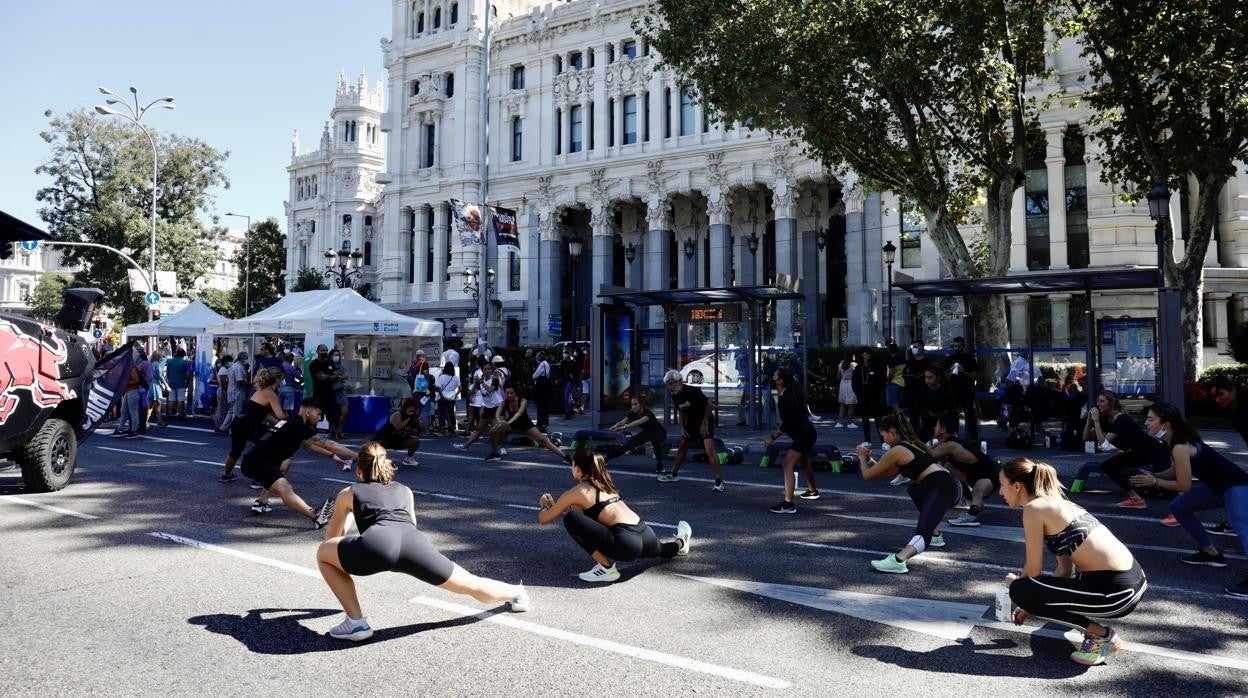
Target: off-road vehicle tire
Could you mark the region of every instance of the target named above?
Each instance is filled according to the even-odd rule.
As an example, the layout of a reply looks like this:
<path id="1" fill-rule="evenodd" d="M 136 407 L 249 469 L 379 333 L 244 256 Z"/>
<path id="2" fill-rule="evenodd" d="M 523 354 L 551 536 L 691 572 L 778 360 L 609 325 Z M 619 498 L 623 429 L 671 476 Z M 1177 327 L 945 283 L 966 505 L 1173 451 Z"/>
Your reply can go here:
<path id="1" fill-rule="evenodd" d="M 76 435 L 71 425 L 62 419 L 48 419 L 33 438 L 26 444 L 17 458 L 22 470 L 23 481 L 28 489 L 35 492 L 48 492 L 60 490 L 68 484 L 75 468 L 77 451 Z"/>

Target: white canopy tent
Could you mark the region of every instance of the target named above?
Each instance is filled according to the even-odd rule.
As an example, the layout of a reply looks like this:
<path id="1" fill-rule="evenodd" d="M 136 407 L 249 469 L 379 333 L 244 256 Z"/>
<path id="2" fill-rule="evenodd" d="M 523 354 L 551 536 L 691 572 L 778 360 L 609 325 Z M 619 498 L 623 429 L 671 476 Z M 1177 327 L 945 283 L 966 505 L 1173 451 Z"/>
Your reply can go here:
<path id="1" fill-rule="evenodd" d="M 137 337 L 160 336 L 189 337 L 202 335 L 208 326 L 228 322 L 228 319 L 214 311 L 201 301 L 195 300 L 179 312 L 171 314 L 160 319 L 126 326 L 125 331 L 127 337 Z"/>

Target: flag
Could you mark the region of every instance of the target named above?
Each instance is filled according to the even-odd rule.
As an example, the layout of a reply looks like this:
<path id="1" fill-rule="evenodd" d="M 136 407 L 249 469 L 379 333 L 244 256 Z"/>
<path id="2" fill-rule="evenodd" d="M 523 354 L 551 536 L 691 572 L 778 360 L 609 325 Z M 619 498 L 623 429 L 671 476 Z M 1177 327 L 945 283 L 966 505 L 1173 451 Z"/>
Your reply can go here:
<path id="1" fill-rule="evenodd" d="M 81 391 L 85 407 L 83 420 L 76 430 L 77 439 L 81 443 L 108 417 L 112 409 L 125 393 L 132 367 L 138 363 L 142 357 L 141 349 L 134 343 L 127 343 L 98 362 L 91 374 L 83 384 Z"/>
<path id="2" fill-rule="evenodd" d="M 479 205 L 467 203 L 452 198 L 449 202 L 451 207 L 452 224 L 461 246 L 465 248 L 484 244 L 485 240 L 481 224 L 481 211 Z"/>
<path id="3" fill-rule="evenodd" d="M 491 221 L 496 237 L 497 249 L 501 252 L 520 254 L 518 229 L 515 216 L 516 211 L 497 207 L 490 207 L 491 215 Z"/>

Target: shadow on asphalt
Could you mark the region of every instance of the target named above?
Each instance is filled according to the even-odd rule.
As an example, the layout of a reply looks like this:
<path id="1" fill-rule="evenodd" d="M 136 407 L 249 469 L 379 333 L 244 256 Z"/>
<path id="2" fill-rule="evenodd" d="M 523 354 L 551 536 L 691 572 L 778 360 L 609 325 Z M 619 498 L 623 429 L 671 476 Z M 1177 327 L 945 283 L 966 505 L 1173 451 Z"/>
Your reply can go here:
<path id="1" fill-rule="evenodd" d="M 198 616 L 188 619 L 189 624 L 203 626 L 207 631 L 232 637 L 254 653 L 270 655 L 290 655 L 345 650 L 359 643 L 334 639 L 327 634 L 314 631 L 303 625 L 304 621 L 342 614 L 340 609 L 301 609 L 263 608 L 250 610 L 243 616 L 232 614 L 215 614 Z M 377 629 L 368 643 L 383 642 L 425 632 L 474 624 L 488 618 L 490 613 L 484 612 L 477 615 L 461 617 L 437 622 L 429 622 Z"/>
<path id="2" fill-rule="evenodd" d="M 986 644 L 978 644 L 969 639 L 928 651 L 914 651 L 891 645 L 858 645 L 851 650 L 857 655 L 900 667 L 922 671 L 977 676 L 1016 677 L 1050 679 L 1064 679 L 1080 676 L 1090 669 L 1067 658 L 1072 644 L 1068 642 L 1034 636 L 1030 638 L 1031 656 L 1020 656 L 1001 652 L 1018 648 L 1018 643 L 1005 639 L 995 639 Z"/>

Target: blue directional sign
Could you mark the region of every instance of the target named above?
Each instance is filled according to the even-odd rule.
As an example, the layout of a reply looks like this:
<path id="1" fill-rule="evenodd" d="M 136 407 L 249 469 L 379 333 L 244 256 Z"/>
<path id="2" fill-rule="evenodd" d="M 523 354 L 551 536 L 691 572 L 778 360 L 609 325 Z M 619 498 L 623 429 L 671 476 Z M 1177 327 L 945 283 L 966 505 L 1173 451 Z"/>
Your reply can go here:
<path id="1" fill-rule="evenodd" d="M 102 339 L 103 335 L 103 331 L 99 328 L 95 328 L 92 332 L 93 338 L 97 340 Z"/>
<path id="2" fill-rule="evenodd" d="M 156 291 L 149 291 L 144 297 L 146 304 L 150 306 L 154 306 L 159 304 L 161 300 L 160 294 Z"/>
<path id="3" fill-rule="evenodd" d="M 38 240 L 27 240 L 21 242 L 21 246 L 24 250 L 29 251 L 36 251 L 38 244 Z"/>

